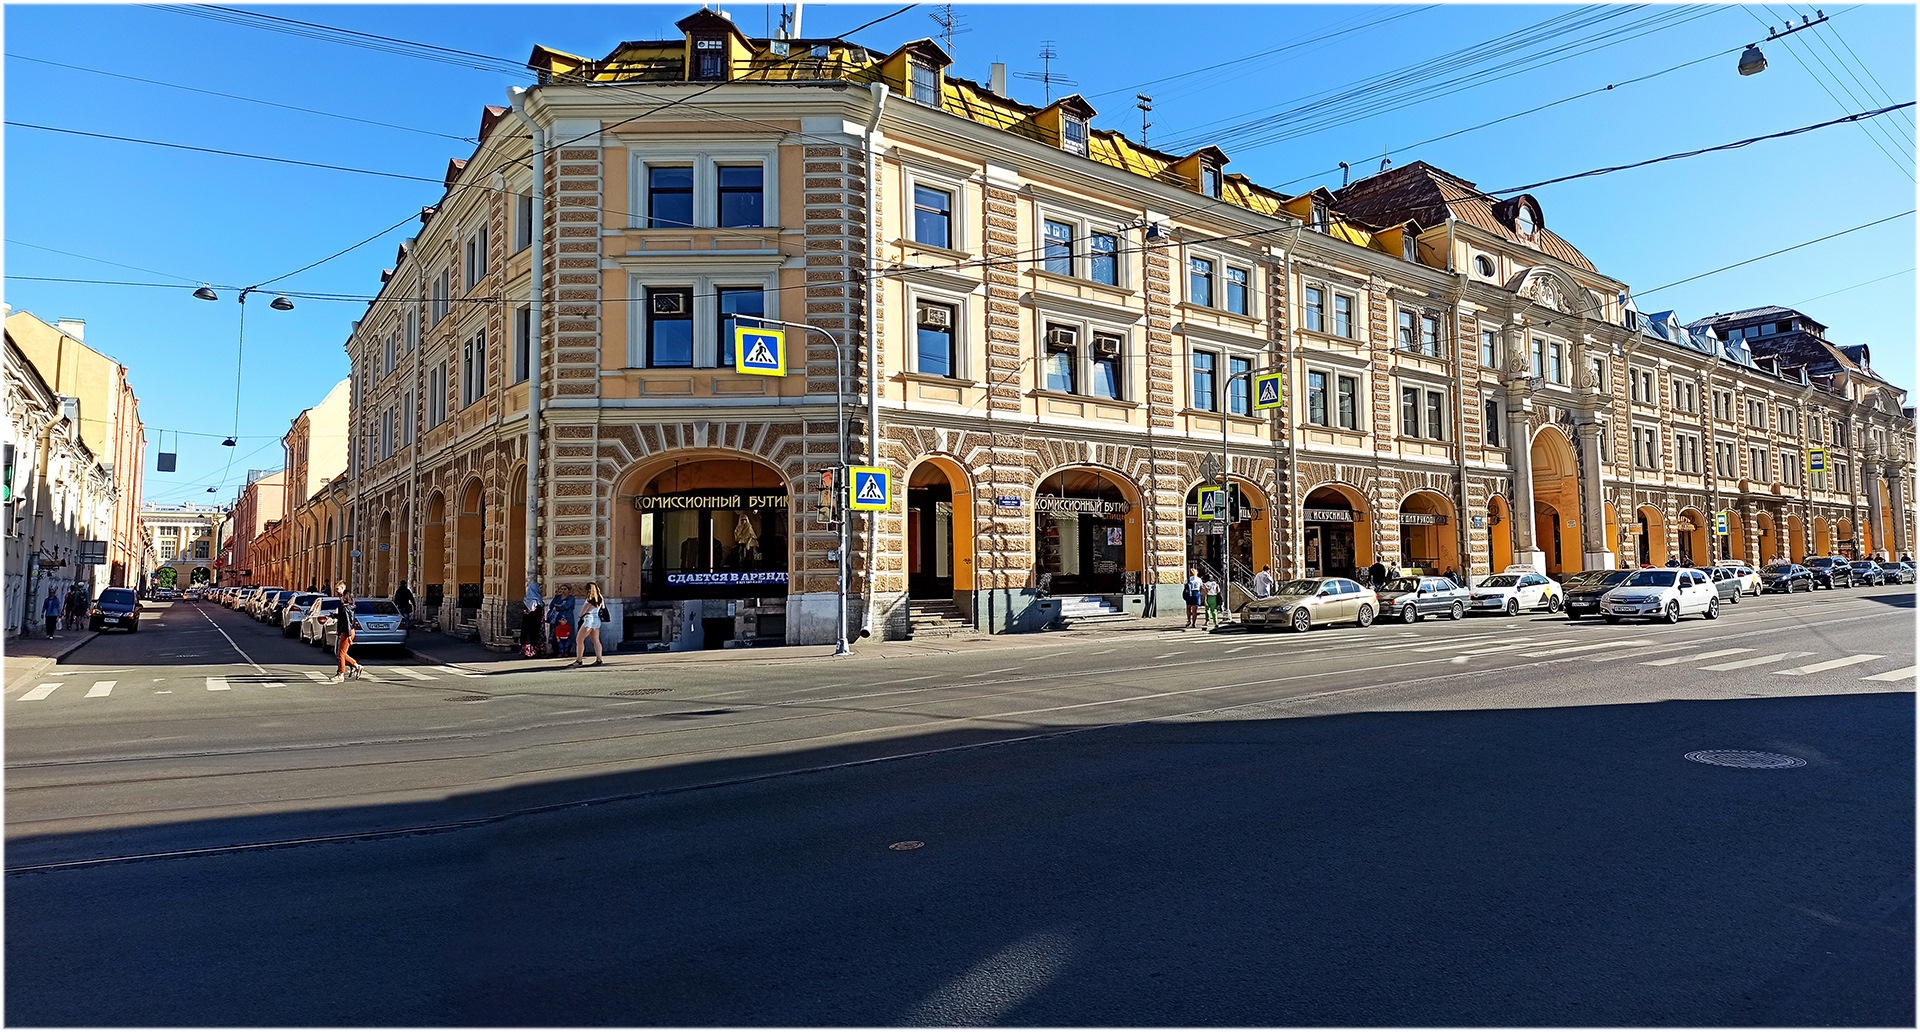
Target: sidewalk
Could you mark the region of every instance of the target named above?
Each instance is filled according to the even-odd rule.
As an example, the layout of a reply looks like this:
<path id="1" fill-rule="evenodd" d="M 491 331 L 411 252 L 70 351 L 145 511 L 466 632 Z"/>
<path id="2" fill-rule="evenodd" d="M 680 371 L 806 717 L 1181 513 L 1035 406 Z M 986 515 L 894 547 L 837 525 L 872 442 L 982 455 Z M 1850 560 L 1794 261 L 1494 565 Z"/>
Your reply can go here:
<path id="1" fill-rule="evenodd" d="M 1057 647 L 1061 644 L 1120 639 L 1181 629 L 1185 624 L 1184 614 L 1108 624 L 1096 624 L 1061 631 L 929 638 L 917 641 L 853 641 L 849 660 L 884 661 L 957 653 Z M 506 673 L 565 667 L 571 658 L 525 658 L 517 652 L 497 653 L 476 642 L 416 630 L 410 637 L 413 654 L 426 662 L 461 667 L 475 672 Z M 670 652 L 606 652 L 604 660 L 607 667 L 637 668 L 712 663 L 781 663 L 797 660 L 833 658 L 833 644 Z M 1196 628 L 1194 635 L 1208 633 Z"/>
<path id="2" fill-rule="evenodd" d="M 31 638 L 9 637 L 4 641 L 4 682 L 10 689 L 18 681 L 23 682 L 41 677 L 62 658 L 98 636 L 100 632 L 87 630 L 57 632 L 53 639 L 37 635 Z"/>

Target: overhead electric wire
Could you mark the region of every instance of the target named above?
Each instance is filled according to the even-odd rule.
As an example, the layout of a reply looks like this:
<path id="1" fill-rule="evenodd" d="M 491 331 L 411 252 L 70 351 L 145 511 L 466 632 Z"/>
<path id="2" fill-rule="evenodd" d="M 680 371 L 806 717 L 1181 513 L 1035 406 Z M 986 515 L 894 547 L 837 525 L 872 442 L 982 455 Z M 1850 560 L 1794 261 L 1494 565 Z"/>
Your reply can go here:
<path id="1" fill-rule="evenodd" d="M 1795 301 L 1783 307 L 1796 308 L 1803 304 L 1833 296 L 1899 276 L 1913 273 L 1917 270 L 1914 266 L 1909 268 L 1861 282 L 1832 291 Z"/>
<path id="2" fill-rule="evenodd" d="M 1845 94 L 1843 109 L 1866 107 L 1881 103 L 1865 86 L 1824 39 L 1809 40 L 1815 33 L 1808 31 L 1804 37 L 1782 37 L 1791 53 L 1795 47 L 1805 51 L 1805 57 L 1795 52 L 1794 57 L 1810 68 L 1816 65 L 1831 78 L 1832 84 Z M 1898 119 L 1891 119 L 1869 127 L 1897 152 L 1910 152 L 1913 148 L 1913 142 Z M 1837 67 L 1844 72 L 1861 88 L 1858 93 L 1833 70 Z M 1813 53 L 1815 41 L 1834 59 L 1830 62 Z M 1782 19 L 1790 26 L 1792 16 L 1786 15 Z M 1768 5 L 1768 13 L 1778 16 L 1778 12 Z M 1811 64 L 1804 58 L 1812 58 Z"/>
<path id="3" fill-rule="evenodd" d="M 1848 75 L 1859 88 L 1865 104 L 1882 103 L 1894 103 L 1893 99 L 1882 87 L 1878 96 L 1859 76 L 1822 33 L 1809 31 L 1806 35 L 1826 50 L 1833 59 L 1832 66 L 1838 67 Z M 1915 141 L 1906 124 L 1897 118 L 1891 119 L 1877 127 L 1890 134 L 1897 132 L 1906 148 L 1910 150 L 1914 147 Z M 1878 79 L 1868 70 L 1869 77 L 1879 86 Z M 1821 23 L 1823 27 L 1831 23 Z"/>
<path id="4" fill-rule="evenodd" d="M 1629 297 L 1638 297 L 1691 282 L 1796 250 L 1853 233 L 1904 217 L 1914 215 L 1917 209 L 1910 209 L 1904 212 L 1833 233 L 1702 273 L 1641 291 L 1629 291 Z"/>
<path id="5" fill-rule="evenodd" d="M 96 257 L 44 246 L 11 238 L 5 238 L 6 243 L 40 250 L 135 271 L 139 271 L 194 283 L 205 281 L 156 270 L 130 265 Z"/>
<path id="6" fill-rule="evenodd" d="M 425 177 L 322 163 L 143 139 L 119 135 L 88 132 L 79 130 L 7 120 L 4 125 L 77 136 L 234 157 L 380 177 L 439 184 L 444 185 L 444 181 Z"/>
<path id="7" fill-rule="evenodd" d="M 1839 30 L 1838 26 L 1830 18 L 1821 26 L 1841 43 L 1853 60 L 1880 89 L 1882 99 L 1892 102 L 1891 95 L 1866 63 L 1862 60 Z M 1915 123 L 1913 115 L 1909 114 L 1905 118 L 1911 128 Z"/>
<path id="8" fill-rule="evenodd" d="M 835 34 L 826 38 L 839 39 L 845 39 L 860 31 L 866 29 L 911 10 L 920 5 L 916 3 L 911 3 L 888 14 L 846 31 Z"/>
<path id="9" fill-rule="evenodd" d="M 1799 64 L 1811 79 L 1844 111 L 1848 105 L 1839 98 L 1816 70 L 1815 64 L 1802 59 L 1794 42 L 1791 37 L 1782 37 L 1782 49 Z M 1875 134 L 1870 126 L 1861 124 L 1862 133 L 1895 167 L 1899 172 L 1911 181 L 1915 179 L 1914 173 L 1883 143 L 1881 137 Z M 1748 14 L 1758 22 L 1765 23 L 1749 9 Z"/>

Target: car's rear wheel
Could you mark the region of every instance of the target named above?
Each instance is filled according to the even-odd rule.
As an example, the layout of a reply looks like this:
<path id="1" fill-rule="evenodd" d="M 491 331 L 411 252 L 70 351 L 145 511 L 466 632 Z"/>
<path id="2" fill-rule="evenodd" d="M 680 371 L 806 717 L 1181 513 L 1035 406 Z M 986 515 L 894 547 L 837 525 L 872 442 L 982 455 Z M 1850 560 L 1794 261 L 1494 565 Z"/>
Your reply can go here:
<path id="1" fill-rule="evenodd" d="M 1457 600 L 1452 603 L 1449 612 L 1450 619 L 1457 620 L 1463 619 L 1465 612 L 1465 605 L 1461 602 Z"/>
<path id="2" fill-rule="evenodd" d="M 1362 605 L 1359 610 L 1357 615 L 1356 622 L 1357 626 L 1363 628 L 1369 627 L 1374 622 L 1374 609 L 1370 606 Z"/>
<path id="3" fill-rule="evenodd" d="M 1303 633 L 1311 629 L 1311 617 L 1304 607 L 1296 610 L 1291 620 L 1291 626 L 1297 632 Z"/>
<path id="4" fill-rule="evenodd" d="M 1707 619 L 1711 620 L 1718 619 L 1719 615 L 1719 601 L 1717 597 L 1710 600 L 1704 615 Z"/>
<path id="5" fill-rule="evenodd" d="M 1662 618 L 1669 624 L 1674 624 L 1678 622 L 1680 618 L 1680 607 L 1678 601 L 1668 602 Z"/>

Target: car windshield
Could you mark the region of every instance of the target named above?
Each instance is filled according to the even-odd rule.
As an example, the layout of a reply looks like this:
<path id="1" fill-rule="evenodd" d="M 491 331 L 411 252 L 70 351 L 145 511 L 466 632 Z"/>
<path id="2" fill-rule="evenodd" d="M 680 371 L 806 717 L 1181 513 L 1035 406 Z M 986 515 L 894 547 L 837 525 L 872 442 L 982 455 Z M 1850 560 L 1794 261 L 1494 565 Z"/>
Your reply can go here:
<path id="1" fill-rule="evenodd" d="M 1674 585 L 1679 571 L 1668 569 L 1661 570 L 1644 570 L 1636 572 L 1625 582 L 1625 586 L 1634 587 L 1665 587 Z"/>
<path id="2" fill-rule="evenodd" d="M 1852 564 L 1853 568 L 1862 569 L 1867 569 L 1872 568 L 1875 564 L 1869 561 L 1857 561 Z"/>
<path id="3" fill-rule="evenodd" d="M 1415 578 L 1396 578 L 1385 583 L 1380 590 L 1387 591 L 1411 592 L 1419 589 L 1421 583 Z"/>
<path id="4" fill-rule="evenodd" d="M 1485 587 L 1509 587 L 1518 585 L 1519 575 L 1509 574 L 1488 575 L 1481 579 L 1476 586 Z"/>
<path id="5" fill-rule="evenodd" d="M 381 599 L 355 599 L 354 612 L 359 615 L 398 615 L 399 610 L 395 604 L 389 600 Z"/>
<path id="6" fill-rule="evenodd" d="M 1278 585 L 1274 590 L 1274 595 L 1311 595 L 1317 592 L 1322 582 L 1318 580 L 1291 580 Z"/>
<path id="7" fill-rule="evenodd" d="M 1765 567 L 1762 572 L 1770 576 L 1776 576 L 1790 573 L 1796 569 L 1795 565 L 1787 564 L 1778 564 Z"/>
<path id="8" fill-rule="evenodd" d="M 302 594 L 294 597 L 290 604 L 297 607 L 305 607 L 311 604 L 318 596 L 314 594 Z"/>
<path id="9" fill-rule="evenodd" d="M 110 589 L 101 593 L 99 601 L 104 603 L 131 604 L 135 601 L 134 593 L 127 589 Z"/>

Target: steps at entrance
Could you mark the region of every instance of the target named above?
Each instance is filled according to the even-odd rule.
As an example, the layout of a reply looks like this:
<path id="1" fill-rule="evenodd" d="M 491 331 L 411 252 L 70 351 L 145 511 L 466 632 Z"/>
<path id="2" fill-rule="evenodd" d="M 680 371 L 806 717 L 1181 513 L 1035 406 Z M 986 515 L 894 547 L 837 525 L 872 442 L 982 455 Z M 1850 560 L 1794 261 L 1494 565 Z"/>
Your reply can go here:
<path id="1" fill-rule="evenodd" d="M 909 600 L 910 638 L 948 637 L 970 634 L 974 631 L 955 604 L 949 599 Z"/>
<path id="2" fill-rule="evenodd" d="M 1062 619 L 1078 624 L 1129 621 L 1138 619 L 1111 604 L 1102 596 L 1090 595 L 1077 597 L 1063 595 L 1061 615 Z"/>

